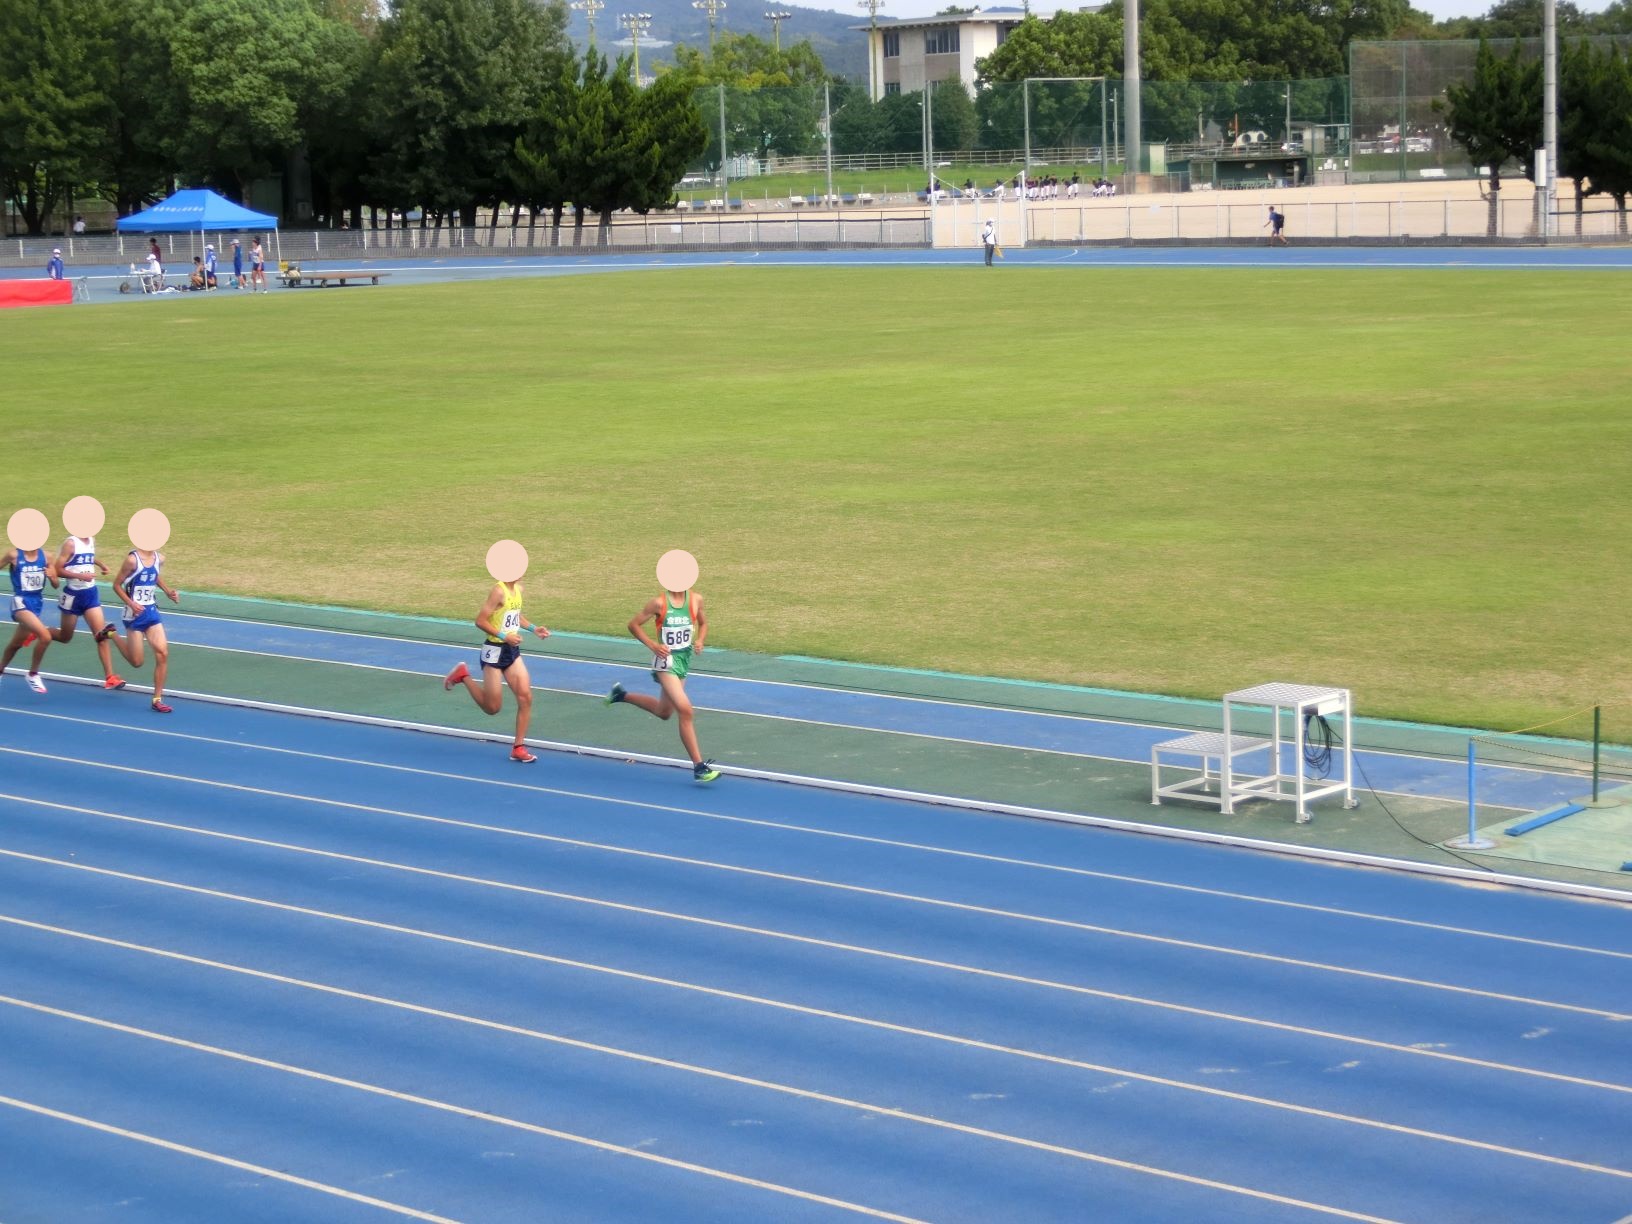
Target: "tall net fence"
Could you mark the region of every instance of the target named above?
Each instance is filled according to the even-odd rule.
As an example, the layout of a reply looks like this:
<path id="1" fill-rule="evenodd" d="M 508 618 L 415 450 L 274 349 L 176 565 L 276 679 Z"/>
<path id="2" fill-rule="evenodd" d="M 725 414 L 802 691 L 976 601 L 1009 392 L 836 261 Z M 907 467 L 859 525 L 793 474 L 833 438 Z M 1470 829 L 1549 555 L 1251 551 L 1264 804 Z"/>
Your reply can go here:
<path id="1" fill-rule="evenodd" d="M 1351 182 L 1477 177 L 1479 170 L 1449 137 L 1446 103 L 1447 88 L 1472 79 L 1480 44 L 1477 40 L 1355 41 L 1350 46 L 1350 78 L 1353 94 Z M 1542 39 L 1489 39 L 1489 46 L 1498 56 L 1510 54 L 1516 43 L 1525 58 L 1541 58 Z M 1598 36 L 1582 40 L 1596 47 L 1632 46 L 1632 37 Z M 1523 167 L 1509 166 L 1509 170 L 1522 174 Z"/>
<path id="2" fill-rule="evenodd" d="M 812 202 L 871 205 L 923 202 L 929 191 L 986 194 L 1014 187 L 1022 170 L 1034 179 L 1122 182 L 1130 164 L 1123 129 L 1127 85 L 1115 78 L 1069 78 L 995 84 L 971 93 L 958 81 L 939 82 L 929 91 L 885 95 L 875 101 L 852 85 L 746 88 L 710 85 L 695 92 L 694 100 L 709 137 L 678 190 L 685 209 L 808 205 Z M 1348 79 L 1338 78 L 1299 81 L 1211 82 L 1145 82 L 1142 88 L 1143 144 L 1158 146 L 1156 174 L 1202 151 L 1288 147 L 1342 157 L 1347 153 Z"/>

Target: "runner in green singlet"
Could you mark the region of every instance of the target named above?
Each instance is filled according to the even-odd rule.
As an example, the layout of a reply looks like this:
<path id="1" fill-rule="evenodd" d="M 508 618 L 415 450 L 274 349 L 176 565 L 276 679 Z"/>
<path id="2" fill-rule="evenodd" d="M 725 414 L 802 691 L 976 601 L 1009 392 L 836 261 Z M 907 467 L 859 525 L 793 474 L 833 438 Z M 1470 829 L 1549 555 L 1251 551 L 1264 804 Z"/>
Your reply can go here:
<path id="1" fill-rule="evenodd" d="M 628 625 L 629 631 L 654 654 L 651 674 L 662 692 L 660 697 L 628 693 L 621 684 L 614 684 L 607 698 L 608 704 L 623 703 L 634 705 L 666 721 L 673 715 L 678 714 L 680 739 L 694 766 L 694 780 L 710 783 L 719 776 L 713 762 L 704 760 L 698 745 L 691 703 L 683 688 L 694 652 L 702 654 L 707 628 L 702 596 L 693 591 L 674 592 L 666 591 L 646 603 Z M 658 637 L 655 641 L 643 627 L 653 621 Z"/>
<path id="2" fill-rule="evenodd" d="M 507 683 L 517 700 L 517 717 L 511 760 L 521 763 L 532 763 L 537 759 L 526 747 L 525 740 L 532 702 L 530 679 L 525 660 L 520 657 L 521 631 L 529 630 L 542 639 L 549 637 L 549 630 L 541 625 L 529 624 L 522 613 L 522 583 L 518 581 L 496 583 L 474 620 L 474 625 L 486 635 L 480 658 L 482 677 L 479 685 L 471 676 L 467 665 L 462 661 L 448 673 L 444 681 L 445 691 L 461 684 L 484 713 L 497 716 L 502 706 L 503 685 Z"/>

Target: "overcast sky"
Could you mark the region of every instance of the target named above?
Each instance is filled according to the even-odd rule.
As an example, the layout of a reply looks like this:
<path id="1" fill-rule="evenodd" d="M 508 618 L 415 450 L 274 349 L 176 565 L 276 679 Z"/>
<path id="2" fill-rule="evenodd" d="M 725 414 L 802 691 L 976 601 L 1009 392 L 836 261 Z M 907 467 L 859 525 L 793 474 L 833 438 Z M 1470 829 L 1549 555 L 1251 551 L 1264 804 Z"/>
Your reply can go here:
<path id="1" fill-rule="evenodd" d="M 1440 20 L 1457 16 L 1476 16 L 1488 11 L 1494 0 L 1414 0 L 1414 6 Z M 883 0 L 880 16 L 903 18 L 931 15 L 947 7 L 949 0 Z M 866 12 L 853 0 L 797 0 L 805 6 L 858 15 L 858 20 L 865 20 Z M 1600 11 L 1607 6 L 1608 0 L 1577 0 L 1578 7 L 1587 12 Z M 980 6 L 989 9 L 995 7 L 1020 7 L 1019 0 L 992 0 Z M 1039 9 L 1048 7 L 1045 0 L 1040 0 Z M 1057 7 L 1072 7 L 1068 4 Z"/>

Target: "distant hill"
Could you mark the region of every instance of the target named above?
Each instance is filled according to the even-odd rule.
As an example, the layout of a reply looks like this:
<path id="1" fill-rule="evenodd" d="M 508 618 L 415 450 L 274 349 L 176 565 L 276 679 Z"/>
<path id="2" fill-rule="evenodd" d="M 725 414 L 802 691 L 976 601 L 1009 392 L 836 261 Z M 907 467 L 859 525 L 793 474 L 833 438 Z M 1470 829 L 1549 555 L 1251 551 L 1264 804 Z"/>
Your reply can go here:
<path id="1" fill-rule="evenodd" d="M 762 17 L 765 11 L 781 11 L 794 14 L 780 25 L 784 46 L 808 39 L 830 72 L 863 83 L 866 78 L 866 35 L 849 27 L 866 21 L 866 13 L 858 7 L 854 16 L 789 4 L 728 0 L 717 19 L 716 32 L 750 33 L 769 41 L 772 35 L 771 24 Z M 708 42 L 707 12 L 692 7 L 691 0 L 647 0 L 641 7 L 609 0 L 596 17 L 596 41 L 608 55 L 627 53 L 627 33 L 616 19 L 619 12 L 638 11 L 652 14 L 651 30 L 641 40 L 640 53 L 642 74 L 649 74 L 654 63 L 673 62 L 673 44 L 705 48 Z M 582 11 L 570 10 L 569 35 L 579 46 L 588 42 L 588 25 Z M 670 45 L 648 45 L 648 38 Z"/>

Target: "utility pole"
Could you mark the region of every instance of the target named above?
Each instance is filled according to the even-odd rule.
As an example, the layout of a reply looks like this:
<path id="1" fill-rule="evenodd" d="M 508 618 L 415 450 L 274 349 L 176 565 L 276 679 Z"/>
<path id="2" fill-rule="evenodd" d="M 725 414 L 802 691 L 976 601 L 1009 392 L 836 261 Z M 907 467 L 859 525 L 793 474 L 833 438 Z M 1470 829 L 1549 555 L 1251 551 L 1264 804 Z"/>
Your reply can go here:
<path id="1" fill-rule="evenodd" d="M 877 102 L 881 94 L 880 74 L 876 64 L 879 52 L 877 15 L 879 10 L 884 7 L 883 0 L 857 0 L 858 6 L 867 10 L 870 18 L 869 29 L 869 101 Z"/>
<path id="2" fill-rule="evenodd" d="M 714 46 L 716 21 L 719 13 L 727 7 L 726 0 L 693 0 L 692 8 L 707 12 L 709 33 L 709 45 L 711 52 Z"/>
<path id="3" fill-rule="evenodd" d="M 587 21 L 589 36 L 589 43 L 592 48 L 596 46 L 596 17 L 599 11 L 605 7 L 605 0 L 572 0 L 570 7 L 574 10 L 584 12 Z"/>
<path id="4" fill-rule="evenodd" d="M 775 51 L 780 52 L 780 26 L 782 21 L 792 18 L 794 14 L 787 11 L 773 11 L 764 12 L 764 18 L 773 24 L 773 46 Z"/>
<path id="5" fill-rule="evenodd" d="M 633 64 L 634 84 L 639 88 L 641 80 L 639 65 L 639 39 L 641 34 L 649 30 L 653 20 L 651 13 L 641 12 L 627 12 L 619 14 L 619 22 L 628 30 L 633 47 Z"/>

